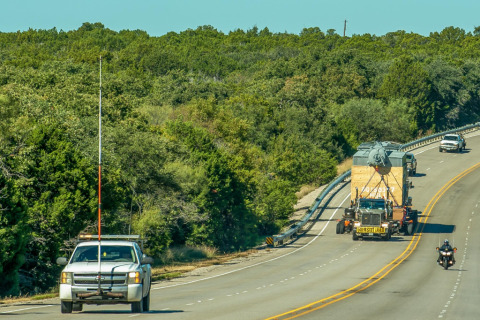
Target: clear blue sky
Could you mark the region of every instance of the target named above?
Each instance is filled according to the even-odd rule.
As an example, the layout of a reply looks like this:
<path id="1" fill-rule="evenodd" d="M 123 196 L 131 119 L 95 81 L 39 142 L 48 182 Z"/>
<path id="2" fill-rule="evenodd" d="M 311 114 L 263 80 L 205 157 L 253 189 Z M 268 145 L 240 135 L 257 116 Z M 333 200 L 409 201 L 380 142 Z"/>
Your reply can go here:
<path id="1" fill-rule="evenodd" d="M 285 32 L 297 34 L 305 27 L 319 27 L 323 32 L 334 28 L 338 34 L 343 34 L 344 20 L 348 21 L 346 35 L 361 34 L 383 35 L 387 33 L 402 30 L 428 36 L 431 32 L 440 31 L 449 26 L 462 28 L 467 32 L 472 32 L 476 26 L 480 26 L 480 0 L 249 0 L 0 0 L 0 32 L 9 32 L 24 31 L 30 29 L 49 29 L 54 28 L 65 31 L 76 30 L 85 22 L 101 22 L 108 28 L 116 31 L 141 29 L 153 36 L 161 36 L 171 31 L 179 32 L 205 25 L 211 25 L 216 29 L 225 33 L 238 29 L 249 30 L 256 25 L 260 30 L 266 27 L 272 32 Z"/>

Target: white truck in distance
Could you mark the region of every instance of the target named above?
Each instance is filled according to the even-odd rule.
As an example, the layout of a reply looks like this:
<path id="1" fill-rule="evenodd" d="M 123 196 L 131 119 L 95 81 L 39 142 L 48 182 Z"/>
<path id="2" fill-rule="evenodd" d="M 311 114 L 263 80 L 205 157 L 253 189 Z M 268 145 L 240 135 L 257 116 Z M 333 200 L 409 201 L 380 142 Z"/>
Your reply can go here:
<path id="1" fill-rule="evenodd" d="M 91 235 L 80 239 L 70 259 L 63 257 L 57 258 L 57 264 L 65 266 L 60 277 L 59 295 L 61 303 L 61 313 L 67 313 L 83 310 L 83 304 L 131 304 L 131 311 L 137 313 L 149 311 L 150 301 L 151 273 L 151 266 L 153 259 L 144 255 L 140 246 L 136 241 L 140 240 L 140 236 L 101 236 L 101 242 L 97 241 L 99 236 Z M 97 257 L 100 250 L 100 262 Z"/>
<path id="2" fill-rule="evenodd" d="M 463 150 L 461 149 L 465 150 L 466 146 L 466 142 L 464 138 L 461 134 L 446 134 L 442 139 L 440 143 L 439 150 L 439 152 L 446 151 L 452 151 L 459 152 Z"/>

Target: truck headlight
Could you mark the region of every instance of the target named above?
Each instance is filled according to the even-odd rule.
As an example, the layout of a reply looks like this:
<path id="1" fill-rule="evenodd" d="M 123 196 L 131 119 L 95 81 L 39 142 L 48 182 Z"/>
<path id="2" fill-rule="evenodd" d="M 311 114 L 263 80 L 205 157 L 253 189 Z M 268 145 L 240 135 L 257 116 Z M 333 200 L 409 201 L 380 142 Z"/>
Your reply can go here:
<path id="1" fill-rule="evenodd" d="M 388 228 L 388 223 L 382 223 L 382 225 L 380 225 L 384 228 Z"/>
<path id="2" fill-rule="evenodd" d="M 128 283 L 131 284 L 137 284 L 141 283 L 140 272 L 130 272 L 128 275 Z"/>
<path id="3" fill-rule="evenodd" d="M 360 222 L 354 222 L 354 227 L 360 227 Z"/>
<path id="4" fill-rule="evenodd" d="M 60 283 L 63 284 L 69 284 L 71 285 L 73 281 L 73 273 L 71 272 L 62 272 L 61 275 Z"/>

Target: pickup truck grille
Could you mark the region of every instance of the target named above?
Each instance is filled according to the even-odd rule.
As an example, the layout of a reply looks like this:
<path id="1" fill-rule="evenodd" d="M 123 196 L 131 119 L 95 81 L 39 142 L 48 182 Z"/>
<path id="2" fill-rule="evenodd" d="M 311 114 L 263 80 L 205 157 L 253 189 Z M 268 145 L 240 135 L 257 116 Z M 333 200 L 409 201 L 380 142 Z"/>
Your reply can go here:
<path id="1" fill-rule="evenodd" d="M 101 274 L 101 284 L 111 286 L 123 286 L 127 284 L 127 279 L 128 275 L 125 273 L 109 273 L 107 274 Z M 98 273 L 74 273 L 73 278 L 75 285 L 98 285 Z"/>

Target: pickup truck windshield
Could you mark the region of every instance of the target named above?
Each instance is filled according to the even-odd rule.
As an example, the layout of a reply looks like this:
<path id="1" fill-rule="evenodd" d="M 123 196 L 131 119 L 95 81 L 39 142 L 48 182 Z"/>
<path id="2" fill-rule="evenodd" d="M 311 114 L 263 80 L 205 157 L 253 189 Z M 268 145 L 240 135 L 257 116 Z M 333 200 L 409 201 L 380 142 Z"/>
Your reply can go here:
<path id="1" fill-rule="evenodd" d="M 445 140 L 449 140 L 456 141 L 458 140 L 457 136 L 446 136 L 442 139 Z"/>
<path id="2" fill-rule="evenodd" d="M 102 261 L 109 262 L 127 262 L 136 263 L 136 258 L 134 248 L 131 246 L 122 246 L 102 245 L 101 248 Z M 96 244 L 91 246 L 81 246 L 76 249 L 73 255 L 71 262 L 93 262 L 98 261 L 98 247 Z"/>

